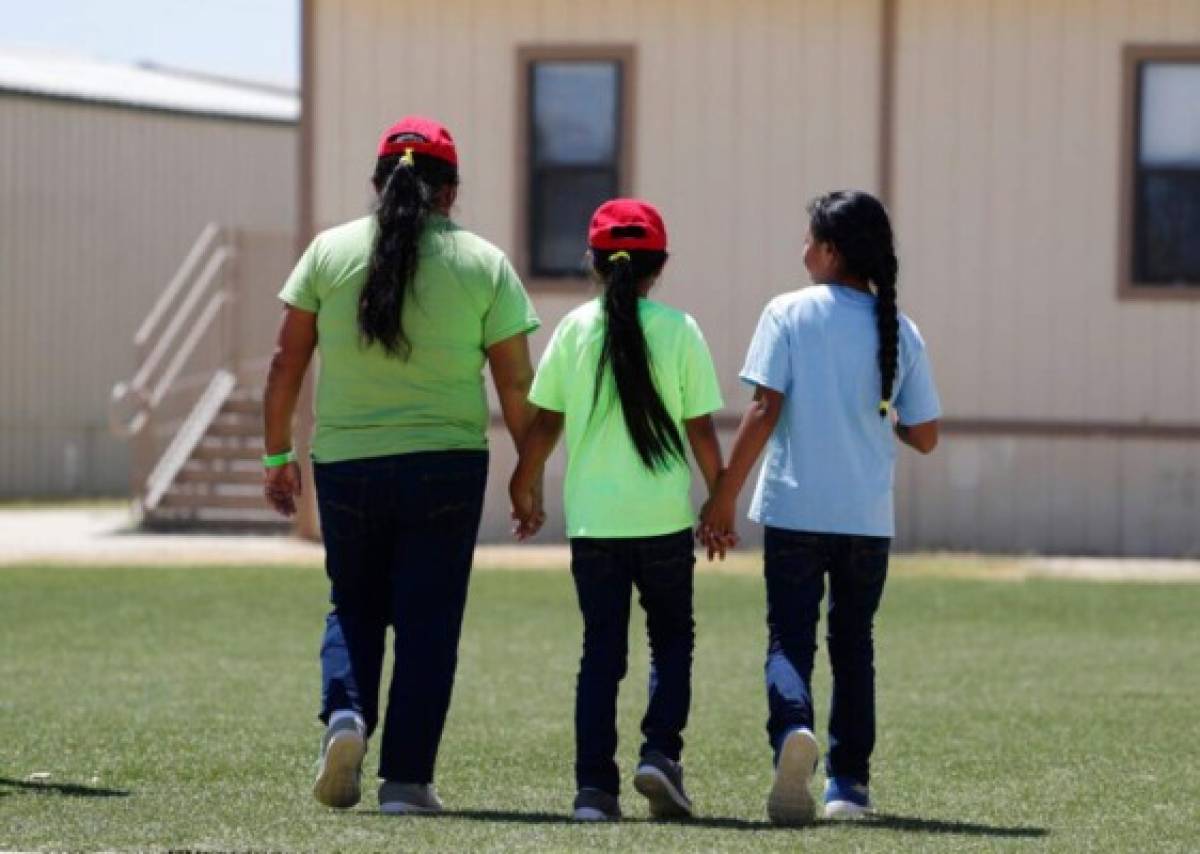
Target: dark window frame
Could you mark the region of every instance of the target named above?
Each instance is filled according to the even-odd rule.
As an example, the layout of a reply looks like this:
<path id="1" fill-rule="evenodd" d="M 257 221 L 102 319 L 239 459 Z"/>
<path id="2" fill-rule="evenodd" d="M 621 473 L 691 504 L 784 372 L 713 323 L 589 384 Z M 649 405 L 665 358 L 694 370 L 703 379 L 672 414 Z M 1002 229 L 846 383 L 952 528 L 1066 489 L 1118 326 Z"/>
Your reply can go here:
<path id="1" fill-rule="evenodd" d="M 518 47 L 516 72 L 518 140 L 516 144 L 518 187 L 514 226 L 514 263 L 528 288 L 541 291 L 552 290 L 578 291 L 585 281 L 581 275 L 560 273 L 536 274 L 533 269 L 532 248 L 536 225 L 536 206 L 534 202 L 539 169 L 533 159 L 533 131 L 534 119 L 531 99 L 535 64 L 543 62 L 615 62 L 618 67 L 618 108 L 619 123 L 616 142 L 616 187 L 619 195 L 632 195 L 633 178 L 634 100 L 636 76 L 636 49 L 631 45 L 601 45 L 543 45 Z M 592 172 L 595 166 L 555 166 L 555 170 L 565 173 L 573 171 Z"/>
<path id="2" fill-rule="evenodd" d="M 1144 170 L 1139 163 L 1142 107 L 1141 74 L 1144 64 L 1163 63 L 1200 64 L 1200 44 L 1136 44 L 1124 46 L 1122 66 L 1121 148 L 1118 253 L 1118 299 L 1123 300 L 1200 300 L 1200 280 L 1174 283 L 1140 281 L 1135 271 L 1135 255 L 1144 237 L 1144 225 L 1138 218 L 1139 194 L 1142 189 L 1142 175 L 1146 171 L 1166 172 L 1175 170 L 1171 166 Z"/>

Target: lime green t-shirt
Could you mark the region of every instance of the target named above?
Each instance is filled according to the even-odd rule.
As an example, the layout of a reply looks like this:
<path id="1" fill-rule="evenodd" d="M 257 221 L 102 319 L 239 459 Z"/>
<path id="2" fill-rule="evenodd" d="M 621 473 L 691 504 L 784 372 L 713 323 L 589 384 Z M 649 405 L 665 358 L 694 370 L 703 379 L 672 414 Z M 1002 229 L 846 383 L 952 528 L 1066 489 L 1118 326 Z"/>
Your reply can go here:
<path id="1" fill-rule="evenodd" d="M 666 469 L 654 473 L 644 466 L 629 435 L 610 369 L 607 373 L 593 414 L 596 366 L 602 347 L 606 320 L 601 301 L 594 300 L 570 312 L 557 327 L 542 358 L 529 397 L 538 407 L 564 413 L 568 458 L 564 494 L 568 537 L 639 537 L 669 534 L 691 526 L 695 519 L 690 493 L 691 472 L 687 462 L 675 461 Z M 639 317 L 647 341 L 655 385 L 686 446 L 686 435 L 682 421 L 718 411 L 723 405 L 712 357 L 697 323 L 684 312 L 644 298 L 639 302 Z"/>
<path id="2" fill-rule="evenodd" d="M 357 326 L 358 301 L 365 280 L 376 229 L 374 217 L 365 217 L 320 233 L 306 250 L 278 296 L 288 305 L 316 314 L 320 363 L 315 405 L 316 420 L 312 445 L 313 460 L 327 462 L 433 450 L 486 449 L 489 414 L 482 376 L 486 348 L 509 337 L 535 330 L 540 323 L 525 289 L 502 251 L 439 215 L 432 218 L 421 240 L 419 266 L 403 307 L 402 326 L 412 346 L 408 359 L 388 355 L 379 344 L 362 345 Z"/>

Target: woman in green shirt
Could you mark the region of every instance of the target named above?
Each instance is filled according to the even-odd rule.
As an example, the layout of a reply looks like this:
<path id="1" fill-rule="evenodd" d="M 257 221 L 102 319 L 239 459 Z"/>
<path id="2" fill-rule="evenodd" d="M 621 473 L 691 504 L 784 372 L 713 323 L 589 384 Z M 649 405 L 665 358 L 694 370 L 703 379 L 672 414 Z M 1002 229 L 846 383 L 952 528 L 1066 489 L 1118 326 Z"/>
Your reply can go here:
<path id="1" fill-rule="evenodd" d="M 301 476 L 292 451 L 291 422 L 303 377 L 314 350 L 321 352 L 312 453 L 332 604 L 322 646 L 322 721 L 327 724 L 314 794 L 323 805 L 346 808 L 359 802 L 361 763 L 378 720 L 379 690 L 387 626 L 393 626 L 395 659 L 381 746 L 379 801 L 384 813 L 435 812 L 442 808 L 432 784 L 435 760 L 452 689 L 460 630 L 486 482 L 488 407 L 481 375 L 485 360 L 491 369 L 506 425 L 519 445 L 531 414 L 526 399 L 532 376 L 526 336 L 540 325 L 529 298 L 503 252 L 448 219 L 458 188 L 457 152 L 450 132 L 432 120 L 409 116 L 387 129 L 380 142 L 373 182 L 379 197 L 375 214 L 323 232 L 308 247 L 279 295 L 286 306 L 265 393 L 265 494 L 282 514 L 294 514 Z"/>

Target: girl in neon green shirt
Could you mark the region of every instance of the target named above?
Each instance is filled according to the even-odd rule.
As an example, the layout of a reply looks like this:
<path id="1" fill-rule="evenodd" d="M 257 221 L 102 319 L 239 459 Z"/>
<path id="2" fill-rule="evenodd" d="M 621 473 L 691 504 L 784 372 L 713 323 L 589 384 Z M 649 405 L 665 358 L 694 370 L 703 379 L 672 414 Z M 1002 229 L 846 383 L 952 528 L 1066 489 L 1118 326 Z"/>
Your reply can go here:
<path id="1" fill-rule="evenodd" d="M 572 311 L 556 329 L 534 379 L 529 399 L 537 408 L 510 485 L 518 538 L 534 535 L 544 519 L 538 499 L 537 476 L 565 427 L 568 454 L 565 503 L 573 575 L 586 630 L 576 699 L 576 820 L 619 819 L 619 777 L 615 760 L 617 691 L 626 666 L 631 591 L 636 585 L 646 616 L 651 651 L 650 700 L 642 725 L 644 737 L 634 787 L 648 798 L 653 817 L 691 816 L 679 761 L 690 701 L 690 676 L 694 634 L 691 585 L 695 560 L 691 532 L 695 518 L 690 498 L 691 475 L 682 438 L 685 434 L 710 490 L 723 464 L 711 414 L 723 406 L 712 360 L 699 327 L 688 314 L 646 298 L 667 260 L 665 226 L 655 207 L 639 200 L 619 199 L 606 202 L 594 214 L 588 236 L 593 274 L 604 286 L 603 296 Z"/>

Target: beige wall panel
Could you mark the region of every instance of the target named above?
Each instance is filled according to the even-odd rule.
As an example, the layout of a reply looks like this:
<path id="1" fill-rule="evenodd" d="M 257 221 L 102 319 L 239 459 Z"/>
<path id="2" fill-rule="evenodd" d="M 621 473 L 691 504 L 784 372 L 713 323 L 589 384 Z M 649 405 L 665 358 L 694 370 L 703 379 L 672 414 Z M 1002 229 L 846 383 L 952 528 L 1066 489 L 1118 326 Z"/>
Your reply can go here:
<path id="1" fill-rule="evenodd" d="M 0 96 L 0 250 L 0 400 L 0 496 L 124 492 L 127 487 L 127 445 L 108 434 L 106 407 L 111 384 L 129 376 L 133 362 L 132 333 L 207 221 L 289 232 L 294 226 L 295 126 L 208 119 L 11 95 Z"/>
<path id="2" fill-rule="evenodd" d="M 1121 50 L 1129 42 L 1200 42 L 1200 3 L 1131 0 L 899 0 L 894 212 L 902 258 L 902 305 L 920 324 L 932 351 L 947 413 L 955 416 L 1197 423 L 1200 418 L 1200 301 L 1119 301 L 1116 294 L 1121 112 Z M 938 451 L 946 464 L 923 460 L 900 465 L 900 491 L 916 491 L 908 498 L 919 520 L 909 532 L 915 543 L 959 548 L 1169 554 L 1192 553 L 1200 514 L 1196 443 L 1070 439 L 949 438 Z"/>
<path id="3" fill-rule="evenodd" d="M 1120 302 L 1115 294 L 1120 136 L 1121 49 L 1128 42 L 1200 42 L 1197 4 L 1047 0 L 994 0 L 969 4 L 952 0 L 900 0 L 895 211 L 903 255 L 903 300 L 930 340 L 949 411 L 959 416 L 1175 421 L 1200 419 L 1200 377 L 1192 354 L 1200 331 L 1200 302 Z"/>
<path id="4" fill-rule="evenodd" d="M 1144 555 L 1167 557 L 1200 555 L 1200 457 L 1188 442 L 1093 439 L 1047 439 L 961 436 L 947 438 L 930 458 L 902 453 L 898 467 L 897 497 L 898 547 L 982 552 Z"/>

